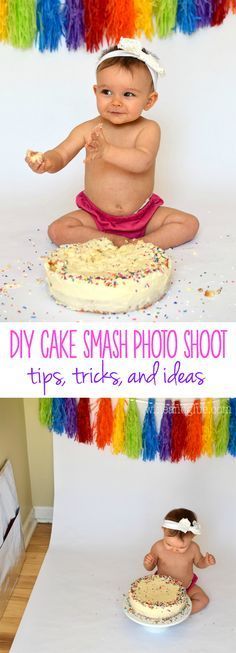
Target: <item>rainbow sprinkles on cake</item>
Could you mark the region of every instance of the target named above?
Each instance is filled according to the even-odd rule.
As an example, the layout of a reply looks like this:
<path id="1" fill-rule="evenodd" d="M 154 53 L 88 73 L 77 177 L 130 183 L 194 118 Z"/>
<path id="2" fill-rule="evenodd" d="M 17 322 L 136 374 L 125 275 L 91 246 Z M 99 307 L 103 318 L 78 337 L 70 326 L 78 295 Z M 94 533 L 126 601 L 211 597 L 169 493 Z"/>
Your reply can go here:
<path id="1" fill-rule="evenodd" d="M 108 238 L 94 239 L 82 244 L 62 245 L 45 259 L 45 268 L 50 293 L 58 303 L 75 310 L 80 311 L 103 313 L 116 313 L 127 312 L 145 308 L 160 300 L 167 291 L 170 284 L 172 267 L 171 260 L 163 250 L 152 244 L 139 240 L 125 244 L 118 248 Z"/>

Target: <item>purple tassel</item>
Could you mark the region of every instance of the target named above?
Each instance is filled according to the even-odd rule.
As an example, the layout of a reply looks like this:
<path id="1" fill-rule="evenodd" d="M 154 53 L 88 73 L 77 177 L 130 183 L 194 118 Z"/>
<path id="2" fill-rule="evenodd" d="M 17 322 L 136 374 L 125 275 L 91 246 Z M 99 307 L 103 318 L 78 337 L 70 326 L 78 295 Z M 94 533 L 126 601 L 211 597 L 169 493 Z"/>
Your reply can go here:
<path id="1" fill-rule="evenodd" d="M 229 399 L 230 403 L 230 413 L 229 430 L 229 434 L 228 451 L 232 456 L 236 457 L 236 398 Z"/>
<path id="2" fill-rule="evenodd" d="M 64 433 L 65 419 L 65 399 L 59 398 L 55 398 L 53 399 L 52 408 L 52 431 L 61 435 L 62 434 Z"/>
<path id="3" fill-rule="evenodd" d="M 171 441 L 172 419 L 172 400 L 165 400 L 165 406 L 161 421 L 159 434 L 158 441 L 158 448 L 159 452 L 160 460 L 167 460 L 171 458 Z"/>
<path id="4" fill-rule="evenodd" d="M 61 13 L 60 0 L 37 0 L 36 16 L 37 30 L 37 38 L 40 51 L 48 50 L 53 51 L 57 49 L 59 44 L 62 33 L 62 26 Z"/>
<path id="5" fill-rule="evenodd" d="M 197 27 L 205 27 L 209 25 L 210 25 L 211 21 L 212 13 L 212 2 L 208 0 L 196 0 L 195 4 L 196 6 L 197 23 Z"/>
<path id="6" fill-rule="evenodd" d="M 150 461 L 155 459 L 158 449 L 158 437 L 156 425 L 155 414 L 155 399 L 149 399 L 147 408 L 145 413 L 143 425 L 142 435 L 143 457 L 144 461 L 150 460 Z"/>
<path id="7" fill-rule="evenodd" d="M 63 401 L 65 401 L 64 405 L 65 415 L 65 432 L 68 436 L 70 438 L 75 438 L 77 431 L 77 406 L 76 399 L 71 398 L 67 398 Z"/>
<path id="8" fill-rule="evenodd" d="M 84 13 L 84 0 L 66 0 L 63 8 L 62 15 L 62 20 L 63 24 L 66 43 L 68 50 L 75 50 L 79 48 L 85 41 Z"/>

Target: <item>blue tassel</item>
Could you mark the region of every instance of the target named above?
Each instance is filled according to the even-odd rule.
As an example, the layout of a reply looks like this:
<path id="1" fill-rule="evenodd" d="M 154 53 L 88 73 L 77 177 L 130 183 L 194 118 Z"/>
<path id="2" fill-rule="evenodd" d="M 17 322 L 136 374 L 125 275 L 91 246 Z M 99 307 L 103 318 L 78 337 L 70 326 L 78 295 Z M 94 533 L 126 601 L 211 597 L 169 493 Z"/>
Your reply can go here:
<path id="1" fill-rule="evenodd" d="M 53 399 L 52 410 L 52 431 L 59 434 L 63 434 L 65 429 L 65 421 L 66 419 L 65 408 L 64 404 L 65 400 L 61 398 L 55 398 Z"/>
<path id="2" fill-rule="evenodd" d="M 157 454 L 158 450 L 158 436 L 155 417 L 155 399 L 149 399 L 147 408 L 145 413 L 143 425 L 142 436 L 143 458 L 144 461 L 150 460 L 148 461 L 154 460 Z"/>
<path id="3" fill-rule="evenodd" d="M 180 31 L 186 34 L 191 34 L 198 29 L 198 23 L 196 7 L 195 0 L 179 0 L 177 10 L 177 25 Z"/>
<path id="4" fill-rule="evenodd" d="M 236 398 L 233 398 L 229 400 L 230 404 L 230 413 L 229 430 L 229 434 L 228 451 L 232 456 L 236 457 Z"/>
<path id="5" fill-rule="evenodd" d="M 67 398 L 64 400 L 64 404 L 65 418 L 64 423 L 65 433 L 67 434 L 68 438 L 75 438 L 75 437 L 77 433 L 77 404 L 76 399 L 72 398 Z"/>
<path id="6" fill-rule="evenodd" d="M 55 51 L 58 47 L 62 32 L 62 21 L 60 4 L 60 0 L 37 0 L 36 16 L 37 30 L 37 37 L 39 49 L 42 53 L 45 50 Z"/>

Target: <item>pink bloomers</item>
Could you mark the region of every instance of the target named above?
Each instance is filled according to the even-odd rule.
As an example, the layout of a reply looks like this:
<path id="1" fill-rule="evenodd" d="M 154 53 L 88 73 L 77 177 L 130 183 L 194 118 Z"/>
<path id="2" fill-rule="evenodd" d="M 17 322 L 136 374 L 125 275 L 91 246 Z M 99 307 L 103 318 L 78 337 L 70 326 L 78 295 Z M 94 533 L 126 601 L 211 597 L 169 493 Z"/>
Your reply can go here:
<path id="1" fill-rule="evenodd" d="M 196 584 L 198 580 L 198 576 L 194 573 L 190 584 L 186 589 L 187 592 Z"/>
<path id="2" fill-rule="evenodd" d="M 131 239 L 136 238 L 140 238 L 144 236 L 146 227 L 156 210 L 163 204 L 163 200 L 157 195 L 153 193 L 148 201 L 137 212 L 127 215 L 119 216 L 111 215 L 99 209 L 86 195 L 83 191 L 76 196 L 76 203 L 79 208 L 83 209 L 91 215 L 94 219 L 98 230 L 104 232 L 117 234 Z"/>

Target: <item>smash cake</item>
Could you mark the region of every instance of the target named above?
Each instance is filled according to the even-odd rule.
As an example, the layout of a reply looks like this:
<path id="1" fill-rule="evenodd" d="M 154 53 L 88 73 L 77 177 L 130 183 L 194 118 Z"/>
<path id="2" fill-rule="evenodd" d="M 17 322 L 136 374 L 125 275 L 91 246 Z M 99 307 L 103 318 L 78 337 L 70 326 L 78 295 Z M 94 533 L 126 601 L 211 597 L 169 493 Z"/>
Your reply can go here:
<path id="1" fill-rule="evenodd" d="M 170 577 L 154 574 L 140 578 L 132 583 L 128 595 L 129 606 L 134 614 L 139 615 L 148 619 L 159 620 L 169 620 L 182 612 L 188 604 L 188 595 L 180 582 Z"/>
<path id="2" fill-rule="evenodd" d="M 158 301 L 166 292 L 169 286 L 171 278 L 171 261 L 163 250 L 152 244 L 139 240 L 125 244 L 118 248 L 108 238 L 94 239 L 82 244 L 76 244 L 62 245 L 45 259 L 45 269 L 50 292 L 57 302 L 72 309 L 102 313 L 115 313 L 132 311 L 146 307 Z"/>

